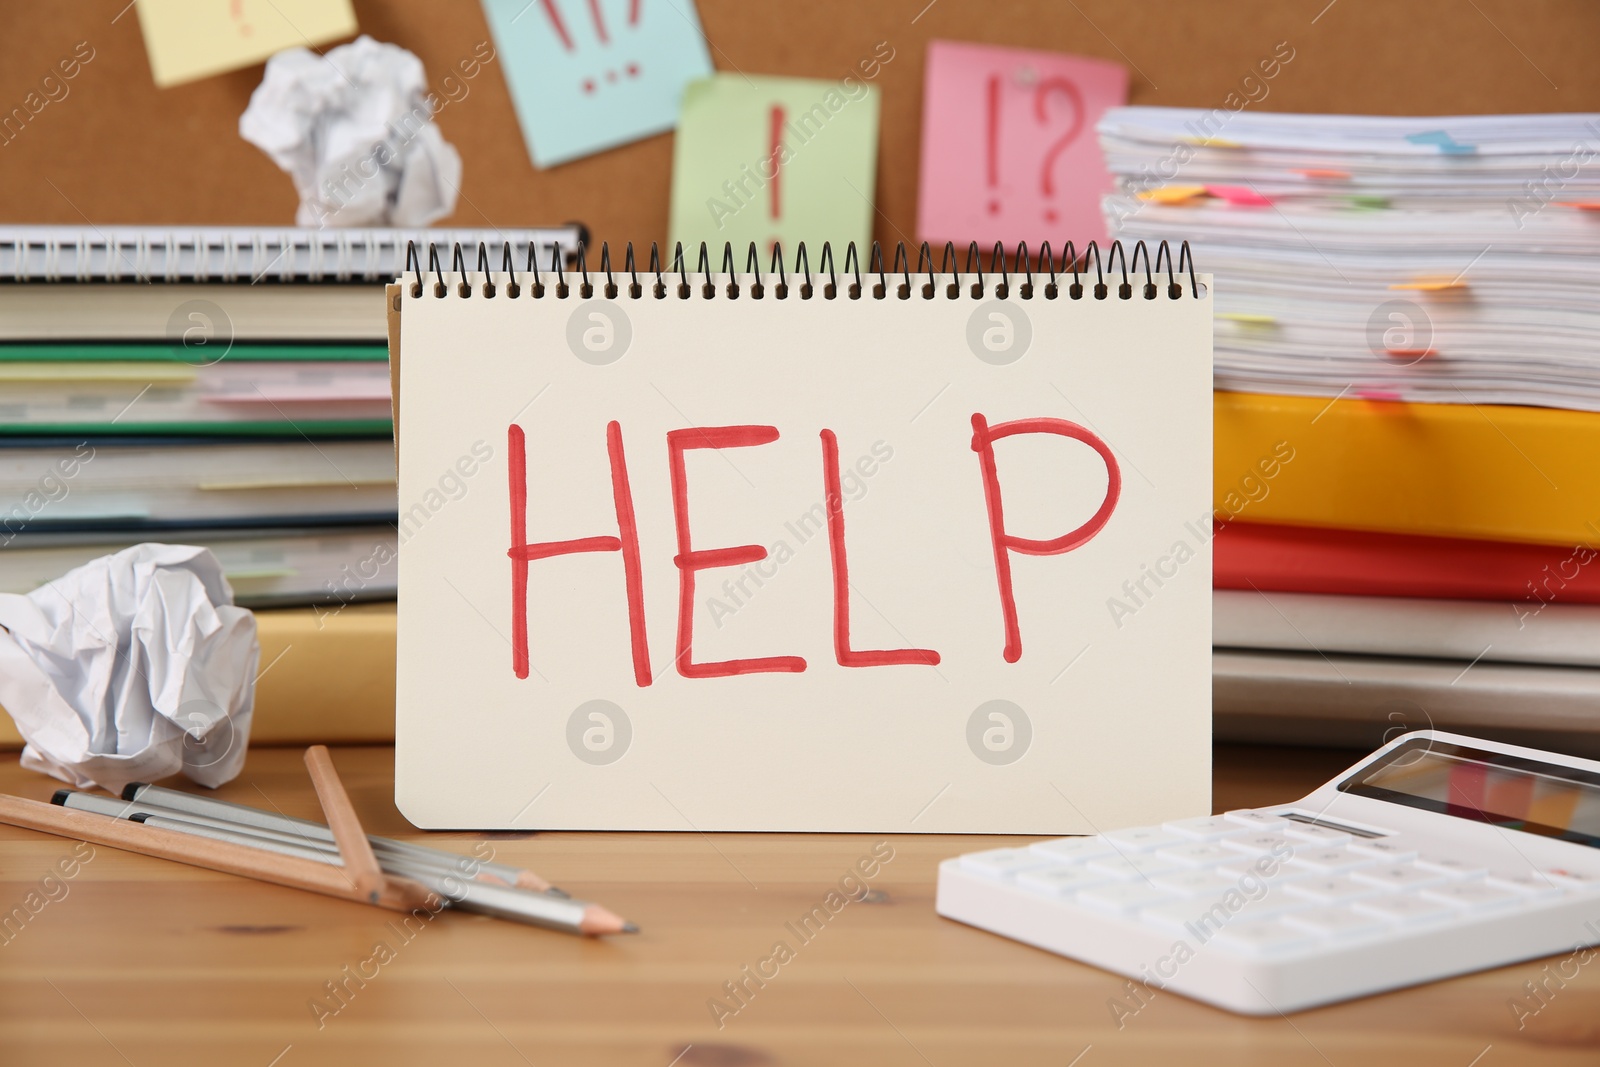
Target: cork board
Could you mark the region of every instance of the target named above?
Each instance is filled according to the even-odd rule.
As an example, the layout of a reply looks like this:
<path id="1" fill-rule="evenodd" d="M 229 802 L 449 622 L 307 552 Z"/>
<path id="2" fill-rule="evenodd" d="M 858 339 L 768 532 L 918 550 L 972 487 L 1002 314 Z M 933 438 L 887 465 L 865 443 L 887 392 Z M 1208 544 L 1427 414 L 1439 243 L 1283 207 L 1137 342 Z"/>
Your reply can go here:
<path id="1" fill-rule="evenodd" d="M 1600 30 L 1600 6 L 1561 0 L 1334 0 L 1200 0 L 1163 4 L 1045 0 L 819 0 L 803 5 L 731 0 L 698 0 L 717 69 L 816 77 L 840 76 L 885 40 L 895 55 L 879 76 L 883 105 L 875 237 L 891 243 L 914 235 L 924 56 L 928 39 L 949 38 L 1077 52 L 1130 65 L 1133 103 L 1217 107 L 1260 59 L 1286 40 L 1296 53 L 1256 107 L 1288 111 L 1435 114 L 1483 112 L 1600 111 L 1600 66 L 1592 61 Z M 296 200 L 288 178 L 237 134 L 237 120 L 262 73 L 259 66 L 165 90 L 154 88 L 135 14 L 126 0 L 68 4 L 6 4 L 0 16 L 0 112 L 10 113 L 82 41 L 94 50 L 61 99 L 52 101 L 0 148 L 4 221 L 83 225 L 291 224 Z M 463 155 L 462 201 L 448 225 L 505 227 L 581 219 L 599 242 L 666 240 L 672 142 L 670 133 L 541 173 L 528 160 L 502 76 L 491 64 L 437 119 Z M 416 51 L 434 84 L 489 35 L 475 0 L 356 0 L 360 31 Z"/>

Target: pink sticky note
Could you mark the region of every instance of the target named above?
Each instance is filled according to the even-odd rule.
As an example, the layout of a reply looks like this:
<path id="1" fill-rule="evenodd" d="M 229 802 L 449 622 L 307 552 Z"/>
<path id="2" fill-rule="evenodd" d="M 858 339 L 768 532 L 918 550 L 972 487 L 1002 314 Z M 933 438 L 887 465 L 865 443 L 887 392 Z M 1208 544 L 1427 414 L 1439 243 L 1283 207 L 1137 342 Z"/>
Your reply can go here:
<path id="1" fill-rule="evenodd" d="M 1069 238 L 1081 249 L 1092 239 L 1105 242 L 1106 232 L 1099 199 L 1113 188 L 1094 129 L 1106 109 L 1127 103 L 1128 73 L 1119 64 L 1064 54 L 958 42 L 932 41 L 928 47 L 923 120 L 918 236 L 936 245 L 953 240 L 959 248 L 974 240 L 987 250 L 998 240 L 1010 246 L 1025 239 L 1033 250 L 1045 239 L 1057 250 Z"/>

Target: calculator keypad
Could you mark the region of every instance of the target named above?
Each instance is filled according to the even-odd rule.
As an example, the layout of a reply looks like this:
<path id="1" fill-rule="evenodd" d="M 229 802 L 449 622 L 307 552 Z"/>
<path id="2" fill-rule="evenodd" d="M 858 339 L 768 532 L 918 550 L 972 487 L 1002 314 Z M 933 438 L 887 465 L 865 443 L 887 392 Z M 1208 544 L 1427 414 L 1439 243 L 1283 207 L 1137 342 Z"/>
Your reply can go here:
<path id="1" fill-rule="evenodd" d="M 1470 858 L 1444 854 L 1402 835 L 1369 838 L 1263 811 L 1238 811 L 1085 837 L 1044 841 L 1022 848 L 997 849 L 962 856 L 963 869 L 1097 913 L 1129 919 L 1250 957 L 1313 950 L 1432 924 L 1470 924 L 1520 909 L 1542 908 L 1576 894 L 1600 899 L 1600 877 L 1569 869 L 1491 870 Z"/>

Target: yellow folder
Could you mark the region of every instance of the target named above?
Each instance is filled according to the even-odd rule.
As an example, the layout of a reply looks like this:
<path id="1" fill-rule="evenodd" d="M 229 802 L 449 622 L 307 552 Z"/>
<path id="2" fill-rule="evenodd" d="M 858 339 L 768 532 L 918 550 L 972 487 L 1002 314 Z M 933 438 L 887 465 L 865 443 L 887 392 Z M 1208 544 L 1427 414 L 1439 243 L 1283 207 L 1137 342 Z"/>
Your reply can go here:
<path id="1" fill-rule="evenodd" d="M 256 612 L 261 654 L 251 744 L 391 743 L 394 738 L 396 618 L 394 603 L 340 606 L 336 602 L 329 607 L 262 610 Z M 8 714 L 0 714 L 0 748 L 18 748 L 23 742 Z"/>
<path id="2" fill-rule="evenodd" d="M 1541 408 L 1460 404 L 1417 404 L 1217 392 L 1214 396 L 1214 496 L 1218 519 L 1575 546 L 1600 543 L 1600 413 Z"/>

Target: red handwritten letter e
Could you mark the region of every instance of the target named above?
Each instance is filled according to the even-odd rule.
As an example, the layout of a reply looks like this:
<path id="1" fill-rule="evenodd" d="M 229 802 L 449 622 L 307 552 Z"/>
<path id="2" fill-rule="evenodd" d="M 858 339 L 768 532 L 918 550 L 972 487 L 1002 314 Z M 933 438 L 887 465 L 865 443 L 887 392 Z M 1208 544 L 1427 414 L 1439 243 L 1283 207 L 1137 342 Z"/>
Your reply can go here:
<path id="1" fill-rule="evenodd" d="M 744 565 L 766 559 L 767 551 L 758 544 L 696 551 L 691 546 L 688 513 L 688 493 L 684 454 L 688 449 L 747 447 L 769 443 L 779 438 L 775 426 L 730 426 L 680 429 L 668 432 L 667 438 L 678 553 L 673 560 L 680 571 L 680 597 L 676 663 L 679 673 L 688 678 L 722 677 L 764 672 L 802 672 L 807 668 L 804 658 L 789 656 L 739 659 L 696 664 L 692 658 L 692 627 L 696 571 L 704 569 Z"/>
<path id="2" fill-rule="evenodd" d="M 529 564 L 535 560 L 572 553 L 620 551 L 623 559 L 626 594 L 636 684 L 642 688 L 651 685 L 652 677 L 645 627 L 639 542 L 619 423 L 612 421 L 606 427 L 614 503 L 620 537 L 602 536 L 550 542 L 531 543 L 527 541 L 527 497 L 525 433 L 520 426 L 513 424 L 508 429 L 511 545 L 508 554 L 512 561 L 512 629 L 513 667 L 516 677 L 525 679 L 529 672 L 527 601 Z"/>
<path id="3" fill-rule="evenodd" d="M 1015 663 L 1021 656 L 1021 642 L 1012 583 L 1009 551 L 1033 555 L 1049 555 L 1065 553 L 1081 546 L 1095 536 L 1107 523 L 1119 499 L 1121 480 L 1118 464 L 1106 443 L 1088 429 L 1069 421 L 1052 418 L 1023 419 L 990 426 L 982 414 L 972 415 L 973 436 L 971 448 L 979 454 L 1005 629 L 1004 660 Z M 1033 540 L 1010 535 L 1005 530 L 1000 487 L 992 443 L 1005 437 L 1027 433 L 1051 433 L 1080 441 L 1095 449 L 1106 465 L 1108 480 L 1105 498 L 1093 516 L 1077 529 L 1050 540 Z"/>

